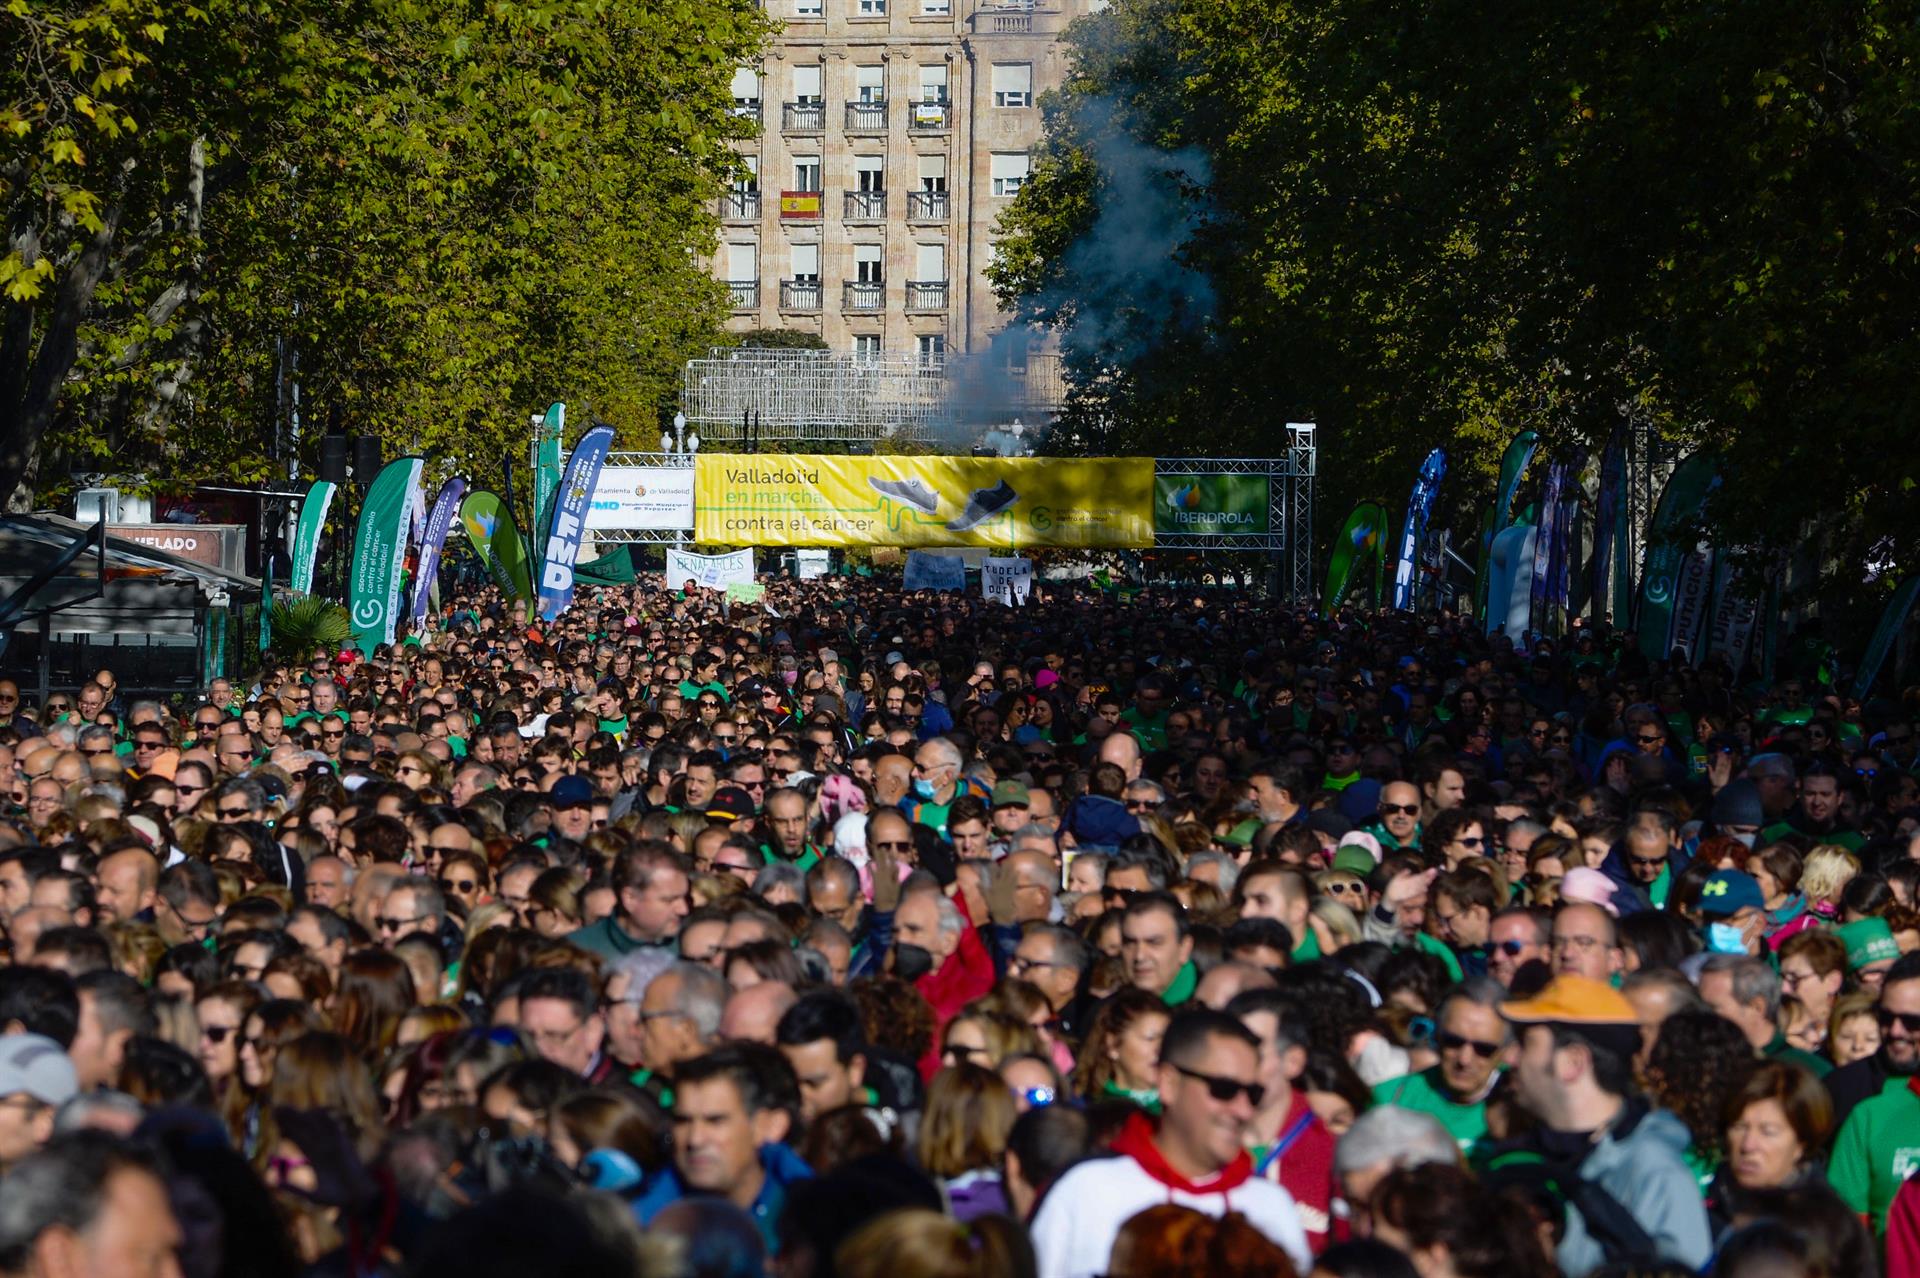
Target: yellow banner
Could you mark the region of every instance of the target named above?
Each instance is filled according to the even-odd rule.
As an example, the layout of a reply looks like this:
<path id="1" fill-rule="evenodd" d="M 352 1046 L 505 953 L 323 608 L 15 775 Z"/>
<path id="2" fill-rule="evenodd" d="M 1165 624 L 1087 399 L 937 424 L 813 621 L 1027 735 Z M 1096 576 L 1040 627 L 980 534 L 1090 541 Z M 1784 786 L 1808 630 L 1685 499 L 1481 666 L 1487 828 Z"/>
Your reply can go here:
<path id="1" fill-rule="evenodd" d="M 784 546 L 939 546 L 1103 548 L 1143 548 L 1153 546 L 1153 461 L 1149 458 L 1060 459 L 935 456 L 742 455 L 701 453 L 696 460 L 696 537 L 709 544 Z"/>

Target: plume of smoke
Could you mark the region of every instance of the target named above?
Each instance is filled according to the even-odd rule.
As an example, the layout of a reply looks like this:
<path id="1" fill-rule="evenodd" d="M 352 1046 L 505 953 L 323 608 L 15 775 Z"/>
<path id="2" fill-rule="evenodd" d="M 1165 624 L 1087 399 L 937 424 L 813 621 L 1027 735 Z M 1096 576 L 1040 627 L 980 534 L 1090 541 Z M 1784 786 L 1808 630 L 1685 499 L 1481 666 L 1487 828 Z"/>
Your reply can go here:
<path id="1" fill-rule="evenodd" d="M 1076 136 L 1095 166 L 1100 187 L 1093 224 L 1072 242 L 1063 259 L 1059 297 L 1047 298 L 1071 318 L 1061 337 L 1068 352 L 1110 367 L 1124 368 L 1169 335 L 1202 331 L 1212 319 L 1216 297 L 1210 278 L 1189 261 L 1189 248 L 1204 231 L 1211 169 L 1207 157 L 1193 146 L 1170 152 L 1142 141 L 1126 129 L 1126 113 L 1115 97 L 1095 96 L 1079 99 L 1072 116 Z"/>

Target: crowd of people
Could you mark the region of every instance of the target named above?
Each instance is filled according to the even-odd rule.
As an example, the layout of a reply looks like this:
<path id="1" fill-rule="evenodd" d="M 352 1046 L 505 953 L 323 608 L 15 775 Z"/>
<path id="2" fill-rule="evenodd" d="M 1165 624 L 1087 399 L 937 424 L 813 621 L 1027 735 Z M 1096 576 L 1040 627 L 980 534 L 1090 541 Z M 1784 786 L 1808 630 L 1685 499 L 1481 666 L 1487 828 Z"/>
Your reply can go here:
<path id="1" fill-rule="evenodd" d="M 41 700 L 0 679 L 0 919 L 0 1274 L 62 1276 L 626 1274 L 651 1278 L 1137 1278 L 1177 1272 L 1341 1278 L 1524 1278 L 1604 1274 L 1839 1277 L 1920 1274 L 1920 797 L 1913 698 L 1852 702 L 1819 680 L 1642 660 L 1632 634 L 1589 628 L 1519 648 L 1454 616 L 1318 615 L 1241 594 L 1044 587 L 1022 608 L 840 577 L 772 584 L 752 606 L 690 587 L 598 589 L 546 624 L 486 591 L 454 597 L 421 634 L 214 681 L 194 698 L 141 699 L 137 672 L 108 670 Z"/>

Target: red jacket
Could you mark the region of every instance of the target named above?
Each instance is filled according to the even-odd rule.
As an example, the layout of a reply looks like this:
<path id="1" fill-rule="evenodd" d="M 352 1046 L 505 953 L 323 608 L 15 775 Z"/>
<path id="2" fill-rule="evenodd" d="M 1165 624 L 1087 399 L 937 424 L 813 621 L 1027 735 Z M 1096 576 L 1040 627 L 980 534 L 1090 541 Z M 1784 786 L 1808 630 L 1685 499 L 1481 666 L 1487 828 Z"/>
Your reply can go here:
<path id="1" fill-rule="evenodd" d="M 967 1004 L 991 991 L 998 977 L 993 960 L 972 922 L 963 896 L 956 895 L 952 900 L 965 921 L 956 950 L 933 971 L 919 978 L 914 986 L 933 1009 L 935 1026 L 932 1043 L 918 1065 L 924 1080 L 929 1081 L 941 1066 L 941 1045 L 946 1026 Z"/>
<path id="2" fill-rule="evenodd" d="M 1896 1194 L 1889 1208 L 1886 1225 L 1886 1267 L 1884 1271 L 1888 1278 L 1913 1278 L 1920 1273 L 1920 1177 L 1908 1178 Z"/>
<path id="3" fill-rule="evenodd" d="M 1255 1174 L 1284 1188 L 1294 1201 L 1310 1247 L 1317 1256 L 1332 1241 L 1343 1240 L 1331 1237 L 1335 1138 L 1311 1110 L 1304 1089 L 1294 1088 L 1292 1102 L 1282 1122 L 1276 1146 L 1258 1147 L 1254 1152 Z"/>

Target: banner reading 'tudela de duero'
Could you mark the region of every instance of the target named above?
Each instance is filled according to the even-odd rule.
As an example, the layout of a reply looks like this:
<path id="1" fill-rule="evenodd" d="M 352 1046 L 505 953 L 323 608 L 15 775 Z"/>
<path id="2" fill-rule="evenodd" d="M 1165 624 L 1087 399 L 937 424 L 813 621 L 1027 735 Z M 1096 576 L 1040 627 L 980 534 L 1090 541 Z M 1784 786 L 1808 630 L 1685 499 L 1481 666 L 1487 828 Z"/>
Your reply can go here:
<path id="1" fill-rule="evenodd" d="M 1154 545 L 1153 460 L 1146 458 L 1061 459 L 940 456 L 700 455 L 696 463 L 696 537 L 700 542 L 737 545 L 827 546 L 1148 547 Z"/>

